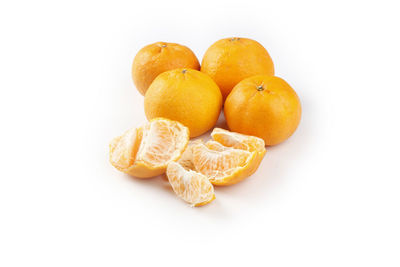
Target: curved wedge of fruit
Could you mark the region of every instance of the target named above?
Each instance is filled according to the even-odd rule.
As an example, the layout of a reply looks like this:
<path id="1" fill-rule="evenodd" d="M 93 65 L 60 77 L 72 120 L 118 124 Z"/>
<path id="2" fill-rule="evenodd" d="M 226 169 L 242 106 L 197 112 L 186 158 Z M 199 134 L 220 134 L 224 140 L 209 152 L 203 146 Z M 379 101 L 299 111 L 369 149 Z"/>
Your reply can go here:
<path id="1" fill-rule="evenodd" d="M 116 168 L 121 171 L 136 177 L 145 178 L 156 176 L 165 172 L 168 163 L 178 160 L 187 146 L 189 138 L 189 129 L 178 122 L 162 118 L 156 118 L 143 126 L 126 131 L 123 135 L 113 139 L 110 144 L 110 162 Z"/>
<path id="2" fill-rule="evenodd" d="M 191 170 L 196 171 L 195 167 L 193 163 L 193 146 L 197 144 L 201 144 L 202 142 L 202 140 L 195 140 L 193 141 L 189 141 L 188 145 L 187 146 L 182 155 L 177 162 L 185 169 L 187 170 Z"/>
<path id="3" fill-rule="evenodd" d="M 193 163 L 197 171 L 207 176 L 212 184 L 217 185 L 229 185 L 234 184 L 243 180 L 253 173 L 259 164 L 256 153 L 230 147 L 226 147 L 215 141 L 209 141 L 205 144 L 197 144 L 193 146 Z"/>
<path id="4" fill-rule="evenodd" d="M 264 139 L 259 138 L 254 136 L 246 135 L 234 132 L 229 131 L 221 128 L 214 128 L 211 134 L 212 139 L 220 143 L 225 146 L 246 150 L 252 152 L 256 151 L 258 154 L 263 156 L 266 152 Z"/>
<path id="5" fill-rule="evenodd" d="M 257 169 L 262 160 L 266 153 L 265 144 L 264 140 L 260 138 L 254 136 L 246 135 L 234 132 L 219 128 L 214 128 L 211 134 L 212 139 L 220 143 L 225 146 L 240 149 L 246 150 L 250 152 L 257 152 L 257 157 L 258 163 L 255 168 L 253 172 Z"/>
<path id="6" fill-rule="evenodd" d="M 193 206 L 201 206 L 207 204 L 215 199 L 214 190 L 213 186 L 205 175 L 202 174 L 189 169 L 185 169 L 183 166 L 176 162 L 172 162 L 168 164 L 166 173 L 169 181 L 176 195 Z"/>

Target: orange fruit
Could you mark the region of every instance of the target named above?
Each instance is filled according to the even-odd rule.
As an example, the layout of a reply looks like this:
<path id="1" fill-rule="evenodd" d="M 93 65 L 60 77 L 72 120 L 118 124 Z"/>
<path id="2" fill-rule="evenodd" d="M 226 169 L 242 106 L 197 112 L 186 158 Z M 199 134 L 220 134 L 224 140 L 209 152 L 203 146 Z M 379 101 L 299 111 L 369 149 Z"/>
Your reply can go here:
<path id="1" fill-rule="evenodd" d="M 257 155 L 255 152 L 251 152 L 244 150 L 231 147 L 226 147 L 219 143 L 211 140 L 205 144 L 201 143 L 193 146 L 193 163 L 197 171 L 207 176 L 211 183 L 215 185 L 229 185 L 234 184 L 243 180 L 253 173 L 257 168 L 259 163 L 257 159 Z"/>
<path id="2" fill-rule="evenodd" d="M 139 92 L 144 95 L 153 80 L 162 72 L 178 68 L 190 68 L 199 70 L 200 66 L 197 58 L 193 52 L 187 47 L 179 44 L 162 42 L 156 42 L 156 43 L 145 46 L 135 56 L 132 66 L 132 77 L 135 85 Z"/>
<path id="3" fill-rule="evenodd" d="M 211 78 L 202 72 L 190 69 L 175 69 L 161 74 L 153 81 L 145 95 L 144 102 L 145 113 L 147 118 L 150 119 L 157 117 L 162 117 L 177 121 L 189 128 L 191 137 L 199 136 L 210 129 L 214 126 L 219 116 L 222 104 L 222 97 L 219 88 Z"/>
<path id="4" fill-rule="evenodd" d="M 110 144 L 110 162 L 116 168 L 121 171 L 136 177 L 145 178 L 156 176 L 165 172 L 168 163 L 178 160 L 187 146 L 189 138 L 189 132 L 188 128 L 177 122 L 162 118 L 157 118 L 138 128 L 133 128 L 127 131 L 122 135 L 113 139 Z"/>
<path id="5" fill-rule="evenodd" d="M 208 178 L 204 175 L 200 173 L 190 170 L 185 169 L 183 166 L 176 162 L 172 162 L 168 164 L 166 175 L 176 195 L 193 206 L 201 206 L 207 204 L 215 199 L 214 189 Z"/>
<path id="6" fill-rule="evenodd" d="M 216 42 L 208 48 L 203 58 L 201 66 L 201 71 L 209 75 L 217 84 L 220 88 L 224 99 L 228 96 L 234 86 L 242 80 L 249 77 L 260 74 L 274 75 L 274 66 L 271 57 L 265 48 L 259 42 L 246 38 L 225 38 Z"/>
<path id="7" fill-rule="evenodd" d="M 281 143 L 292 135 L 298 126 L 301 118 L 301 106 L 300 101 L 296 93 L 287 82 L 277 76 L 258 75 L 245 79 L 237 84 L 227 98 L 224 107 L 224 112 L 226 120 L 230 130 L 241 133 L 259 137 L 264 140 L 266 145 L 275 145 Z"/>

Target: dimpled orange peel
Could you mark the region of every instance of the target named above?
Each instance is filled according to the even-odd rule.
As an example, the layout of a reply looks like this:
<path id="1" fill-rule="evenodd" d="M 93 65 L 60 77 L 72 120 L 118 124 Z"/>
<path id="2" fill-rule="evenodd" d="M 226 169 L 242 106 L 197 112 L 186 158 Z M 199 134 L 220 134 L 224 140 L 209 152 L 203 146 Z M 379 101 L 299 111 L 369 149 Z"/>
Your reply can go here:
<path id="1" fill-rule="evenodd" d="M 157 42 L 144 47 L 136 54 L 132 66 L 132 78 L 136 87 L 143 96 L 152 82 L 158 75 L 166 71 L 178 68 L 189 68 L 199 70 L 200 66 L 197 58 L 193 52 L 187 47 L 179 44 L 163 42 Z"/>
<path id="2" fill-rule="evenodd" d="M 256 136 L 263 139 L 266 145 L 275 145 L 280 143 L 287 139 L 294 133 L 298 126 L 301 118 L 301 106 L 300 101 L 296 93 L 288 83 L 279 77 L 264 75 L 258 75 L 245 79 L 237 84 L 225 101 L 224 110 L 225 117 L 230 130 L 241 133 Z"/>
<path id="3" fill-rule="evenodd" d="M 161 74 L 156 78 L 150 86 L 145 95 L 144 102 L 145 114 L 148 119 L 158 117 L 162 117 L 177 121 L 189 128 L 191 137 L 196 137 L 210 130 L 215 124 L 220 114 L 222 105 L 222 97 L 219 88 L 211 78 L 202 72 L 190 69 L 175 69 Z"/>
<path id="4" fill-rule="evenodd" d="M 220 88 L 224 99 L 228 96 L 234 86 L 242 80 L 248 77 L 260 74 L 274 75 L 274 65 L 270 56 L 266 49 L 259 43 L 257 41 L 245 38 L 232 37 L 234 38 L 225 38 L 216 42 L 208 48 L 202 60 L 201 71 L 209 75 L 217 84 Z"/>

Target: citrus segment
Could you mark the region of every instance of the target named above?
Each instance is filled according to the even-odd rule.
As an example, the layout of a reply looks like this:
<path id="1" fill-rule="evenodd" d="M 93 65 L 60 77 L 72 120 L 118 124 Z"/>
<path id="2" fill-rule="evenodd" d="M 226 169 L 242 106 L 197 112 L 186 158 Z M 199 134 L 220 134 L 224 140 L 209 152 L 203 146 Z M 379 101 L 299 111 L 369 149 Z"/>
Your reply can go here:
<path id="1" fill-rule="evenodd" d="M 256 159 L 256 153 L 224 146 L 215 141 L 210 141 L 205 144 L 198 144 L 193 147 L 193 163 L 197 171 L 207 176 L 213 185 L 227 185 L 234 184 L 248 177 L 252 172 Z"/>
<path id="2" fill-rule="evenodd" d="M 206 204 L 210 202 L 215 199 L 214 190 L 213 186 L 205 175 L 196 172 L 191 170 L 187 170 L 178 163 L 172 162 L 168 164 L 166 173 L 169 181 L 176 195 L 193 206 L 201 206 Z"/>
<path id="3" fill-rule="evenodd" d="M 261 153 L 265 153 L 265 143 L 263 139 L 254 136 L 246 135 L 234 132 L 229 131 L 221 128 L 214 128 L 211 134 L 212 139 L 220 143 L 225 146 L 237 148 L 246 150 L 251 152 L 255 151 Z"/>
<path id="4" fill-rule="evenodd" d="M 137 177 L 144 178 L 152 177 L 164 173 L 169 162 L 178 160 L 186 147 L 189 139 L 189 130 L 184 126 L 177 122 L 162 118 L 156 118 L 147 124 L 136 129 L 132 129 L 125 132 L 122 136 L 114 138 L 110 145 L 110 162 L 116 168 L 121 171 Z"/>
<path id="5" fill-rule="evenodd" d="M 200 140 L 196 140 L 194 141 L 189 141 L 188 145 L 187 146 L 182 155 L 177 162 L 184 168 L 187 170 L 194 170 L 195 172 L 195 167 L 193 163 L 193 147 L 194 145 L 202 143 L 202 141 Z"/>
<path id="6" fill-rule="evenodd" d="M 118 169 L 123 169 L 127 168 L 132 165 L 135 160 L 136 154 L 140 144 L 141 136 L 139 136 L 139 131 L 136 127 L 128 130 L 122 135 L 113 139 L 110 144 L 110 151 L 113 151 L 110 154 L 110 160 L 113 165 Z"/>

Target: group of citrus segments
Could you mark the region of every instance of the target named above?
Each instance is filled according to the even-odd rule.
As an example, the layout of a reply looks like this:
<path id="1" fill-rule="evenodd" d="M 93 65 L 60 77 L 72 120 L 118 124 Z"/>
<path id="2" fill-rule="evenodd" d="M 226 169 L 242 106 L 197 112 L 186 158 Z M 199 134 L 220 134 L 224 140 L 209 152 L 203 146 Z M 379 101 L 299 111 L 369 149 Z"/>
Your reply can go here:
<path id="1" fill-rule="evenodd" d="M 130 175 L 141 178 L 148 178 L 160 175 L 165 173 L 172 188 L 177 196 L 193 206 L 201 206 L 211 202 L 215 199 L 213 185 L 220 186 L 231 185 L 239 182 L 253 174 L 257 169 L 266 152 L 264 140 L 257 137 L 231 132 L 220 128 L 214 128 L 211 134 L 211 140 L 204 142 L 200 140 L 189 141 L 190 134 L 188 128 L 178 122 L 163 118 L 156 118 L 140 127 L 130 129 L 120 136 L 113 139 L 110 145 L 110 163 L 119 170 Z"/>

